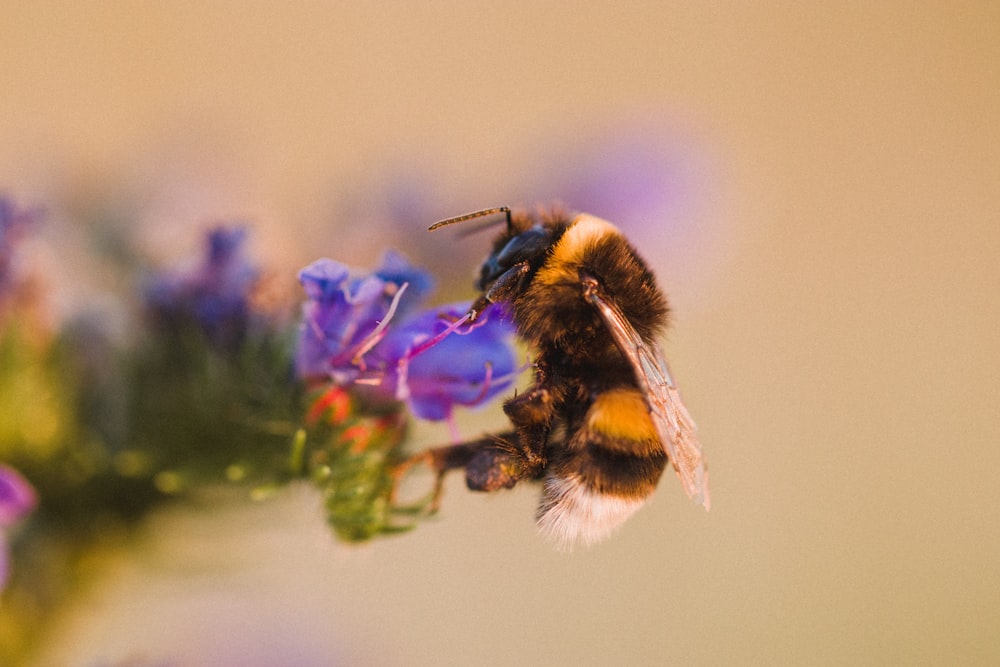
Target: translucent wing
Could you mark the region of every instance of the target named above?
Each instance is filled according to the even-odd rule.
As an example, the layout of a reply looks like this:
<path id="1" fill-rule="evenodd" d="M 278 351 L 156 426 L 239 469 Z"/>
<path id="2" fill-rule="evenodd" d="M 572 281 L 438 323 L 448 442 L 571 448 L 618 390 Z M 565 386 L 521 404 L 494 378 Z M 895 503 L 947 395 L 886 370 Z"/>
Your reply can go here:
<path id="1" fill-rule="evenodd" d="M 584 297 L 597 309 L 618 346 L 632 365 L 640 388 L 644 391 L 654 423 L 666 452 L 688 496 L 707 510 L 710 505 L 707 465 L 696 432 L 696 425 L 685 407 L 669 372 L 668 365 L 657 347 L 646 343 L 614 302 L 604 297 L 595 278 L 584 277 Z"/>

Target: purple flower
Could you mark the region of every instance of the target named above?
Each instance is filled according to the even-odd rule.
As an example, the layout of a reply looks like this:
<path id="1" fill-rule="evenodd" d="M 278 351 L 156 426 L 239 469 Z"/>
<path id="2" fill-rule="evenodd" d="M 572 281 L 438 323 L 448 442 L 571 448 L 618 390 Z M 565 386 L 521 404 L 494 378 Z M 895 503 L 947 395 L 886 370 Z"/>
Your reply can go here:
<path id="1" fill-rule="evenodd" d="M 303 308 L 303 318 L 296 358 L 296 371 L 305 379 L 333 377 L 336 382 L 343 384 L 356 378 L 366 368 L 358 362 L 386 334 L 389 320 L 398 321 L 418 306 L 434 285 L 428 273 L 412 266 L 399 254 L 389 251 L 384 256 L 382 266 L 370 275 L 353 278 L 345 265 L 330 259 L 320 259 L 301 271 L 299 277 L 308 299 Z"/>
<path id="2" fill-rule="evenodd" d="M 616 224 L 639 228 L 646 225 L 660 227 L 680 217 L 690 191 L 694 187 L 690 151 L 678 138 L 666 136 L 655 124 L 640 124 L 609 128 L 605 135 L 592 137 L 557 157 L 561 168 L 551 170 L 542 196 L 563 201 L 573 209 L 604 217 Z"/>
<path id="3" fill-rule="evenodd" d="M 258 271 L 244 256 L 243 247 L 247 234 L 243 227 L 218 227 L 209 232 L 205 256 L 200 264 L 190 271 L 156 277 L 147 292 L 147 299 L 151 312 L 159 322 L 169 327 L 192 323 L 198 326 L 214 344 L 224 347 L 240 342 L 246 333 L 250 318 L 249 295 L 258 278 Z"/>
<path id="4" fill-rule="evenodd" d="M 33 510 L 37 503 L 37 499 L 34 489 L 16 470 L 7 466 L 0 464 L 0 592 L 5 587 L 9 574 L 9 551 L 7 543 L 7 530 L 15 523 Z"/>
<path id="5" fill-rule="evenodd" d="M 510 385 L 517 370 L 514 353 L 510 343 L 515 331 L 512 320 L 506 316 L 501 306 L 494 305 L 486 310 L 476 324 L 454 328 L 454 324 L 468 312 L 471 302 L 463 302 L 421 312 L 401 326 L 392 329 L 383 342 L 373 350 L 373 355 L 383 360 L 386 369 L 383 386 L 395 389 L 396 398 L 404 400 L 417 417 L 429 420 L 450 419 L 454 404 L 470 406 L 485 402 Z"/>
<path id="6" fill-rule="evenodd" d="M 371 275 L 352 276 L 346 266 L 331 260 L 319 260 L 299 273 L 309 301 L 305 302 L 296 363 L 299 375 L 307 379 L 330 379 L 336 384 L 357 386 L 366 396 L 383 401 L 404 400 L 417 417 L 436 420 L 450 418 L 454 405 L 477 405 L 509 386 L 515 370 L 515 356 L 509 344 L 515 330 L 500 308 L 491 308 L 472 326 L 463 322 L 470 304 L 455 304 L 411 314 L 432 286 L 429 274 L 408 264 L 399 254 L 389 252 L 380 268 Z"/>

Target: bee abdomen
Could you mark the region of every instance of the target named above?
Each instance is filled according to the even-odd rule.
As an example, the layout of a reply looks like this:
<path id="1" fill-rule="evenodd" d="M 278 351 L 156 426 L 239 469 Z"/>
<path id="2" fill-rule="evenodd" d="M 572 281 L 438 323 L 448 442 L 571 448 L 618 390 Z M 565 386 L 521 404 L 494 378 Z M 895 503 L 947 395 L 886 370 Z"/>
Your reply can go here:
<path id="1" fill-rule="evenodd" d="M 549 467 L 538 515 L 538 524 L 542 533 L 564 549 L 579 542 L 591 544 L 607 537 L 636 511 L 654 491 L 666 465 L 667 459 L 641 394 L 636 388 L 621 388 L 599 394 L 589 409 L 582 425 L 568 440 L 563 451 L 553 457 Z"/>

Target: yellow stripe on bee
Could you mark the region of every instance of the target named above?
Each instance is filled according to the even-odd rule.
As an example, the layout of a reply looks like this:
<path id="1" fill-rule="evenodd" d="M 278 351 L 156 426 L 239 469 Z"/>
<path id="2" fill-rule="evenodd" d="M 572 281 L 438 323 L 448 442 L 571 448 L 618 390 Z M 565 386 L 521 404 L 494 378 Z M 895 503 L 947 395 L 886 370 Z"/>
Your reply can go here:
<path id="1" fill-rule="evenodd" d="M 635 389 L 616 389 L 600 393 L 588 410 L 586 419 L 588 428 L 610 438 L 622 438 L 635 441 L 658 441 L 658 433 L 649 413 L 649 409 L 641 393 Z"/>
<path id="2" fill-rule="evenodd" d="M 611 235 L 620 235 L 619 230 L 609 222 L 587 214 L 580 214 L 557 242 L 549 259 L 536 275 L 536 281 L 546 285 L 551 285 L 563 282 L 578 282 L 579 278 L 576 269 L 588 249 L 594 247 L 598 241 Z"/>

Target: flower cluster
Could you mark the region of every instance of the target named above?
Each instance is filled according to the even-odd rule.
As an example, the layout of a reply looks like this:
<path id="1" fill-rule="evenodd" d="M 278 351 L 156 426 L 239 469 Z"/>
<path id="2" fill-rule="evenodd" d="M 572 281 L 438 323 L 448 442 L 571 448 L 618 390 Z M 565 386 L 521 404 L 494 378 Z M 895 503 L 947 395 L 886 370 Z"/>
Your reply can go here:
<path id="1" fill-rule="evenodd" d="M 296 373 L 313 389 L 292 467 L 311 479 L 322 491 L 327 518 L 336 534 L 347 541 L 357 541 L 410 528 L 412 523 L 397 523 L 398 515 L 420 513 L 421 505 L 401 507 L 396 504 L 394 491 L 401 464 L 406 457 L 403 450 L 406 421 L 401 409 L 404 404 L 415 417 L 431 420 L 450 420 L 455 405 L 478 406 L 508 386 L 517 370 L 512 346 L 513 325 L 500 308 L 488 308 L 474 324 L 467 323 L 470 302 L 431 308 L 421 306 L 434 287 L 429 273 L 411 265 L 402 255 L 389 251 L 375 272 L 354 275 L 347 266 L 329 259 L 318 260 L 301 271 L 299 277 L 306 295 L 295 358 Z"/>
<path id="2" fill-rule="evenodd" d="M 353 276 L 346 266 L 330 259 L 319 260 L 302 270 L 300 278 L 308 299 L 304 307 L 296 364 L 298 374 L 308 380 L 328 380 L 339 386 L 354 386 L 360 395 L 375 401 L 403 401 L 418 418 L 437 420 L 450 419 L 455 405 L 475 405 L 486 401 L 509 386 L 517 368 L 510 342 L 515 328 L 499 306 L 491 306 L 475 324 L 464 324 L 471 303 L 459 303 L 416 311 L 433 286 L 429 274 L 410 265 L 401 255 L 388 251 L 380 267 L 369 275 Z"/>
<path id="3" fill-rule="evenodd" d="M 26 652 L 33 626 L 70 591 L 84 551 L 111 535 L 118 535 L 167 499 L 196 498 L 200 490 L 232 482 L 259 499 L 293 481 L 309 481 L 318 491 L 329 526 L 340 539 L 355 542 L 412 528 L 427 503 L 397 504 L 395 488 L 405 460 L 408 417 L 448 421 L 456 406 L 478 406 L 509 386 L 518 369 L 512 345 L 514 326 L 502 309 L 491 307 L 469 323 L 469 302 L 430 307 L 424 304 L 434 288 L 430 274 L 390 251 L 375 271 L 361 275 L 330 259 L 319 260 L 299 272 L 305 296 L 297 331 L 289 320 L 261 310 L 255 297 L 260 273 L 245 252 L 247 233 L 242 227 L 222 226 L 210 230 L 194 264 L 147 277 L 137 335 L 120 339 L 101 335 L 89 321 L 67 323 L 62 330 L 37 337 L 23 325 L 37 292 L 26 290 L 14 264 L 17 241 L 32 218 L 0 198 L 0 305 L 14 304 L 0 320 L 0 594 L 0 627 L 17 642 L 0 643 L 0 664 Z M 123 269 L 141 266 L 140 257 L 123 254 Z"/>
<path id="4" fill-rule="evenodd" d="M 430 274 L 391 250 L 373 273 L 354 273 L 342 263 L 320 259 L 299 272 L 305 296 L 295 347 L 285 321 L 256 311 L 252 297 L 260 273 L 246 255 L 247 230 L 236 225 L 210 229 L 199 257 L 190 267 L 156 273 L 145 283 L 143 332 L 121 348 L 110 337 L 95 345 L 91 329 L 72 325 L 53 336 L 21 336 L 22 308 L 0 328 L 0 570 L 0 590 L 7 580 L 9 553 L 20 559 L 42 547 L 63 555 L 51 562 L 71 562 L 78 544 L 103 526 L 130 521 L 166 498 L 194 492 L 200 483 L 243 482 L 261 490 L 297 479 L 311 480 L 320 490 L 328 519 L 337 536 L 354 541 L 404 529 L 396 520 L 409 509 L 397 507 L 393 495 L 398 466 L 405 458 L 406 411 L 420 419 L 449 420 L 456 406 L 478 406 L 508 387 L 518 369 L 511 343 L 515 329 L 504 310 L 493 306 L 469 323 L 469 302 L 427 307 L 434 284 Z M 36 217 L 0 198 L 0 287 L 18 287 L 13 271 L 17 241 Z M 18 570 L 16 585 L 29 587 L 42 570 Z M 27 531 L 13 531 L 40 499 L 44 499 Z M 73 526 L 73 537 L 59 526 Z"/>

